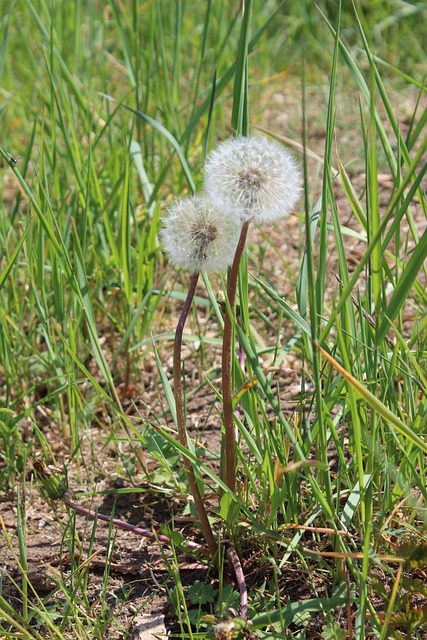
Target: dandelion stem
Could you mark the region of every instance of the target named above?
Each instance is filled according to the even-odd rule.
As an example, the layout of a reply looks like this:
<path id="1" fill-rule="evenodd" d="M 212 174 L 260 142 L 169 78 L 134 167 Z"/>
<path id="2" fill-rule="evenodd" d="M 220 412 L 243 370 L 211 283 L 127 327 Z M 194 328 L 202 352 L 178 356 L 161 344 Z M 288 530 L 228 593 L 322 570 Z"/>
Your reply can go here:
<path id="1" fill-rule="evenodd" d="M 230 271 L 227 292 L 229 307 L 225 316 L 224 323 L 222 358 L 222 379 L 223 411 L 225 434 L 225 466 L 226 484 L 231 491 L 235 492 L 236 480 L 236 439 L 235 435 L 232 393 L 232 375 L 231 371 L 232 357 L 232 315 L 234 312 L 239 267 L 246 240 L 249 225 L 249 221 L 245 221 L 242 227 L 233 262 Z"/>
<path id="2" fill-rule="evenodd" d="M 247 588 L 244 575 L 243 570 L 240 559 L 237 553 L 232 547 L 227 550 L 227 557 L 232 568 L 235 574 L 237 583 L 239 588 L 240 596 L 240 617 L 245 620 L 247 619 L 248 597 Z"/>
<path id="3" fill-rule="evenodd" d="M 97 519 L 113 525 L 118 528 L 152 540 L 157 540 L 162 543 L 167 545 L 171 545 L 171 541 L 169 537 L 157 532 L 153 528 L 151 531 L 143 529 L 126 522 L 103 514 L 78 505 L 73 502 L 72 490 L 67 490 L 62 498 L 63 503 L 78 514 L 95 520 Z M 187 541 L 188 548 L 201 551 L 205 555 L 209 553 L 208 549 L 197 543 L 192 541 Z"/>
<path id="4" fill-rule="evenodd" d="M 174 392 L 177 420 L 178 434 L 179 440 L 182 446 L 188 449 L 187 432 L 185 421 L 185 416 L 183 398 L 183 388 L 181 370 L 182 359 L 181 358 L 183 330 L 194 296 L 199 276 L 199 272 L 195 272 L 191 277 L 189 290 L 176 328 L 174 345 L 173 362 Z M 193 497 L 202 530 L 208 546 L 213 556 L 217 556 L 217 544 L 210 525 L 204 504 L 194 472 L 193 465 L 190 459 L 183 455 L 183 463 L 186 470 L 191 493 Z"/>

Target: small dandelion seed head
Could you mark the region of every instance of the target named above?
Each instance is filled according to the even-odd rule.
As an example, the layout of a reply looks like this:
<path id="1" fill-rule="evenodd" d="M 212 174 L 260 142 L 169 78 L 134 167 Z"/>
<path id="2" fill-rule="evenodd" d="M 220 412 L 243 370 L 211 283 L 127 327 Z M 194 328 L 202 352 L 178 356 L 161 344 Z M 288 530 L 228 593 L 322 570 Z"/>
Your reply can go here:
<path id="1" fill-rule="evenodd" d="M 238 239 L 240 228 L 235 219 L 227 215 L 221 210 L 217 208 L 201 196 L 194 196 L 180 199 L 168 210 L 169 214 L 164 223 L 164 227 L 160 234 L 166 253 L 174 264 L 197 271 L 213 271 L 222 269 L 230 265 L 233 259 Z"/>
<path id="2" fill-rule="evenodd" d="M 289 152 L 279 143 L 266 137 L 248 138 L 242 136 L 229 139 L 219 145 L 218 149 L 211 153 L 205 165 L 205 186 L 207 198 L 214 202 L 217 206 L 243 221 L 252 220 L 257 223 L 269 222 L 288 215 L 296 205 L 301 191 L 301 176 L 298 166 Z"/>

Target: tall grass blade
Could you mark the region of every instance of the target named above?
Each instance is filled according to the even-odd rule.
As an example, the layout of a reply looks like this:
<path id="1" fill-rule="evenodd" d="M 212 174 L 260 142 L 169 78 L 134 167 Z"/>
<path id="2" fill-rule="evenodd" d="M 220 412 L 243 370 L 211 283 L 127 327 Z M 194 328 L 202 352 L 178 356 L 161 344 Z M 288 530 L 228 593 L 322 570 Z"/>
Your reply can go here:
<path id="1" fill-rule="evenodd" d="M 233 103 L 231 121 L 232 127 L 236 135 L 248 135 L 249 125 L 248 84 L 248 50 L 251 20 L 253 5 L 253 0 L 246 0 L 243 4 L 243 15 L 237 54 L 237 61 L 235 78 L 233 92 Z"/>
<path id="2" fill-rule="evenodd" d="M 376 342 L 379 346 L 383 342 L 390 328 L 390 324 L 394 321 L 400 310 L 405 303 L 410 292 L 419 273 L 427 258 L 427 228 L 423 234 L 420 240 L 416 246 L 408 263 L 404 268 L 401 274 L 390 301 L 384 311 L 384 317 L 376 334 Z"/>

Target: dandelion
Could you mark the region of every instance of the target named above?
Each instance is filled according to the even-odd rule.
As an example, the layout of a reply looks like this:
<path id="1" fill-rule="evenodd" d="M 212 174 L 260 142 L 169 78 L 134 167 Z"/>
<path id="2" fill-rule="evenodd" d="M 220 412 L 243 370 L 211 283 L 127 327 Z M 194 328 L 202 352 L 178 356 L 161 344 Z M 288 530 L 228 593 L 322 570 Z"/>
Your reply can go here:
<path id="1" fill-rule="evenodd" d="M 212 152 L 205 165 L 205 183 L 206 197 L 231 216 L 241 221 L 242 226 L 239 239 L 229 275 L 227 293 L 230 309 L 234 312 L 239 266 L 245 243 L 250 222 L 261 224 L 279 219 L 289 214 L 298 201 L 301 190 L 301 174 L 294 160 L 287 150 L 277 142 L 266 138 L 248 138 L 240 136 L 228 140 L 219 145 L 218 149 Z M 234 425 L 232 377 L 232 320 L 227 312 L 224 321 L 222 360 L 222 389 L 225 442 L 225 480 L 229 489 L 235 493 L 236 479 L 236 439 Z"/>
<path id="2" fill-rule="evenodd" d="M 301 176 L 298 166 L 289 152 L 279 143 L 266 137 L 250 138 L 240 136 L 226 140 L 210 154 L 205 166 L 205 187 L 207 198 L 215 203 L 217 207 L 239 218 L 242 222 L 253 221 L 258 224 L 274 221 L 288 215 L 296 205 L 301 191 Z"/>
<path id="3" fill-rule="evenodd" d="M 194 272 L 220 270 L 230 265 L 233 259 L 237 243 L 240 227 L 235 220 L 200 196 L 194 196 L 181 199 L 170 208 L 161 235 L 165 250 L 172 262 L 185 268 L 189 268 Z"/>
<path id="4" fill-rule="evenodd" d="M 174 396 L 175 400 L 177 429 L 180 443 L 184 448 L 188 449 L 187 433 L 183 397 L 182 368 L 182 341 L 184 328 L 195 293 L 200 271 L 209 271 L 222 269 L 230 265 L 234 257 L 241 225 L 228 215 L 200 196 L 181 198 L 177 203 L 170 208 L 161 235 L 165 250 L 172 262 L 182 267 L 191 269 L 192 273 L 188 291 L 175 332 L 173 359 Z M 199 518 L 201 527 L 211 553 L 218 561 L 216 540 L 213 534 L 190 458 L 183 454 L 183 461 L 194 502 Z"/>

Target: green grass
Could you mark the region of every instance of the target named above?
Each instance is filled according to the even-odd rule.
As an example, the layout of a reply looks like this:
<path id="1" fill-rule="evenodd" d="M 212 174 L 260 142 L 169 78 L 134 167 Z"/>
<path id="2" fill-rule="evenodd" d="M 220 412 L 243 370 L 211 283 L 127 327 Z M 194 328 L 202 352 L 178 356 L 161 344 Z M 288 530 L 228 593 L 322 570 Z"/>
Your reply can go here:
<path id="1" fill-rule="evenodd" d="M 260 638 L 306 638 L 316 619 L 324 638 L 372 638 L 423 638 L 427 627 L 426 583 L 416 579 L 416 569 L 425 562 L 427 414 L 427 235 L 426 170 L 425 5 L 397 2 L 346 3 L 340 18 L 335 4 L 254 2 L 252 17 L 245 24 L 235 6 L 219 0 L 201 3 L 56 3 L 17 1 L 0 19 L 0 145 L 2 152 L 0 215 L 0 491 L 17 506 L 17 533 L 1 527 L 1 564 L 9 551 L 21 572 L 13 578 L 19 606 L 11 605 L 0 573 L 0 635 L 7 637 L 101 638 L 119 631 L 128 593 L 112 607 L 107 600 L 115 528 L 108 529 L 107 561 L 99 597 L 104 606 L 94 610 L 88 594 L 88 575 L 76 561 L 45 598 L 35 590 L 28 573 L 26 512 L 38 488 L 28 484 L 27 464 L 37 455 L 52 463 L 57 441 L 65 443 L 57 463 L 68 467 L 74 483 L 84 486 L 95 506 L 101 502 L 96 477 L 109 448 L 115 449 L 116 473 L 155 495 L 189 492 L 179 459 L 184 452 L 171 430 L 175 408 L 168 361 L 174 329 L 189 281 L 167 265 L 157 237 L 167 203 L 201 187 L 204 157 L 218 140 L 254 124 L 303 144 L 304 198 L 296 219 L 298 248 L 282 251 L 288 231 L 264 229 L 250 240 L 240 279 L 241 314 L 233 329 L 247 359 L 244 371 L 236 357 L 233 377 L 239 394 L 238 439 L 239 480 L 236 495 L 229 493 L 216 472 L 217 452 L 204 452 L 199 444 L 189 453 L 205 494 L 220 493 L 219 506 L 210 510 L 214 532 L 235 546 L 249 575 L 249 615 Z M 163 550 L 170 604 L 183 638 L 204 637 L 213 619 L 227 619 L 238 607 L 238 590 L 227 585 L 226 566 L 220 566 L 219 580 L 211 571 L 198 591 L 183 584 L 179 570 L 182 539 L 175 532 L 172 551 Z M 185 365 L 196 373 L 185 380 L 187 403 L 211 390 L 221 399 L 217 382 L 222 316 L 216 293 L 225 283 L 205 276 L 189 321 Z M 67 552 L 93 553 L 99 525 L 90 523 L 82 534 L 81 520 L 60 516 L 55 524 Z M 292 361 L 301 390 L 289 411 L 287 387 L 279 384 L 279 372 Z M 290 106 L 285 126 L 263 118 L 279 93 Z M 146 370 L 154 383 L 142 400 L 141 380 Z M 126 393 L 137 405 L 130 418 Z M 148 458 L 157 464 L 149 473 L 143 462 Z M 202 419 L 220 421 L 214 409 Z M 294 575 L 295 581 L 287 591 L 285 577 Z M 247 74 L 241 54 L 249 50 Z M 391 186 L 384 190 L 383 175 L 388 174 Z"/>

